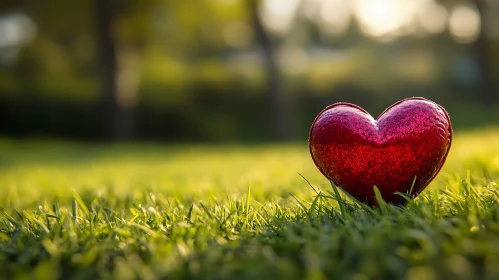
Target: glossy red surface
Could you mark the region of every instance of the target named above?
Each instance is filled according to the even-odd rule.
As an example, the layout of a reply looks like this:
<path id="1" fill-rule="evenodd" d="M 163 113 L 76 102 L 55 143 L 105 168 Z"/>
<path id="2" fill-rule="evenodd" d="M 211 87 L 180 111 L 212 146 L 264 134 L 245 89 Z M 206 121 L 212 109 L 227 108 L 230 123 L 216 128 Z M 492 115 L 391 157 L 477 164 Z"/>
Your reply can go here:
<path id="1" fill-rule="evenodd" d="M 359 200 L 370 205 L 376 204 L 373 186 L 377 186 L 386 202 L 397 204 L 405 204 L 405 199 L 394 192 L 408 193 L 416 176 L 412 196 L 419 194 L 434 178 L 439 172 L 445 161 L 452 142 L 452 129 L 449 117 L 444 108 L 434 102 L 421 98 L 409 98 L 395 103 L 381 114 L 376 120 L 367 112 L 358 106 L 347 103 L 337 103 L 329 106 L 320 113 L 313 122 L 309 137 L 309 146 L 312 157 L 319 170 L 329 179 Z"/>

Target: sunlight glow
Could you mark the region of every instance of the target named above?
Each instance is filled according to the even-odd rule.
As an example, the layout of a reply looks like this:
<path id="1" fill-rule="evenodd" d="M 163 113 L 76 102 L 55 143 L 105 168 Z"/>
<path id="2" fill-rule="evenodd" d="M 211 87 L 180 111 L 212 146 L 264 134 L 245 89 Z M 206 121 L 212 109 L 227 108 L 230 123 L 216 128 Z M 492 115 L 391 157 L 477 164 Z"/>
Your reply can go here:
<path id="1" fill-rule="evenodd" d="M 355 8 L 357 19 L 363 32 L 372 37 L 395 36 L 403 35 L 399 33 L 410 26 L 414 17 L 416 10 L 416 6 L 414 1 L 402 0 L 357 0 Z"/>
<path id="2" fill-rule="evenodd" d="M 280 34 L 286 33 L 290 29 L 295 18 L 296 11 L 300 3 L 300 0 L 265 0 L 261 8 L 260 13 L 262 17 L 263 22 L 267 28 L 271 31 L 275 33 Z"/>
<path id="3" fill-rule="evenodd" d="M 18 47 L 25 44 L 30 42 L 34 38 L 36 31 L 36 27 L 33 21 L 27 16 L 23 14 L 12 14 L 0 18 L 0 47 Z"/>
<path id="4" fill-rule="evenodd" d="M 353 19 L 357 22 L 360 29 L 365 35 L 386 42 L 393 40 L 399 37 L 414 34 L 423 35 L 444 33 L 448 27 L 454 39 L 461 43 L 470 43 L 476 40 L 480 32 L 481 27 L 480 16 L 475 7 L 463 4 L 458 4 L 449 12 L 446 7 L 435 0 L 264 0 L 260 11 L 265 25 L 268 30 L 276 34 L 282 35 L 290 31 L 295 20 L 297 12 L 301 13 L 304 17 L 316 23 L 322 33 L 331 36 L 340 36 L 348 30 Z M 499 30 L 499 28 L 491 28 L 491 30 Z"/>
<path id="5" fill-rule="evenodd" d="M 427 1 L 421 8 L 418 12 L 417 17 L 417 21 L 420 27 L 421 27 L 427 32 L 432 34 L 436 34 L 444 32 L 447 26 L 448 17 L 448 13 L 445 7 L 439 4 L 432 1 Z"/>
<path id="6" fill-rule="evenodd" d="M 317 21 L 320 11 L 321 6 L 324 0 L 305 0 L 307 1 L 303 1 L 302 10 L 303 15 L 309 20 L 312 21 Z"/>
<path id="7" fill-rule="evenodd" d="M 322 29 L 329 35 L 340 35 L 346 31 L 349 27 L 352 15 L 352 9 L 353 9 L 351 0 L 323 0 L 320 11 L 320 21 L 319 23 Z"/>
<path id="8" fill-rule="evenodd" d="M 0 15 L 0 64 L 8 65 L 14 62 L 18 55 L 21 47 L 30 43 L 34 38 L 36 34 L 36 26 L 32 19 L 23 13 L 13 13 L 15 14 Z"/>
<path id="9" fill-rule="evenodd" d="M 472 43 L 477 39 L 480 32 L 481 26 L 480 16 L 478 12 L 473 7 L 462 5 L 457 5 L 451 12 L 449 20 L 449 29 L 454 39 L 460 43 Z"/>

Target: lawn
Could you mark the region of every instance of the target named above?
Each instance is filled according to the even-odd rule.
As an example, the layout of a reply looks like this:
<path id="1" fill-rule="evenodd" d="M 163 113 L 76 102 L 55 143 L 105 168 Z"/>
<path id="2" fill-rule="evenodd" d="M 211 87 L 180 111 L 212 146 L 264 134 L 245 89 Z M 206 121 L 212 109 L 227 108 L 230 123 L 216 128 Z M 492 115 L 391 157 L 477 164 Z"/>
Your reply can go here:
<path id="1" fill-rule="evenodd" d="M 420 196 L 403 209 L 388 205 L 373 210 L 337 196 L 330 184 L 318 171 L 310 158 L 306 142 L 283 145 L 170 145 L 148 144 L 123 145 L 88 144 L 45 141 L 16 141 L 4 139 L 0 143 L 0 278 L 15 279 L 108 279 L 357 279 L 499 279 L 499 176 L 499 130 L 484 130 L 456 134 L 447 163 L 437 178 Z"/>

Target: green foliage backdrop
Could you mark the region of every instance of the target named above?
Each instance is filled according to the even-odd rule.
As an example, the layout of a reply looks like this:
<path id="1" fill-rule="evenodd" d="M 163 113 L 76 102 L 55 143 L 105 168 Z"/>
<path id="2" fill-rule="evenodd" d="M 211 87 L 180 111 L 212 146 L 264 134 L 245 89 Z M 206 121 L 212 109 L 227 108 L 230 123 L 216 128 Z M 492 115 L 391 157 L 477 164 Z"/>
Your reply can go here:
<path id="1" fill-rule="evenodd" d="M 274 10 L 287 11 L 289 5 L 275 0 L 213 0 L 81 1 L 12 1 L 2 1 L 0 9 L 1 26 L 8 26 L 16 15 L 24 18 L 23 33 L 28 39 L 16 43 L 0 43 L 0 133 L 10 135 L 39 136 L 102 139 L 117 124 L 106 120 L 106 115 L 115 115 L 133 129 L 130 136 L 137 139 L 202 140 L 272 140 L 277 126 L 272 120 L 282 113 L 291 131 L 291 138 L 304 138 L 309 125 L 318 111 L 332 102 L 349 101 L 364 106 L 375 115 L 400 98 L 421 95 L 440 103 L 449 110 L 457 128 L 494 123 L 499 120 L 497 113 L 499 58 L 496 24 L 499 7 L 486 1 L 428 1 L 440 15 L 445 24 L 443 29 L 431 34 L 423 28 L 429 16 L 414 14 L 415 22 L 408 27 L 377 37 L 365 30 L 360 11 L 348 18 L 347 28 L 337 34 L 330 34 L 321 19 L 333 24 L 352 3 L 342 0 L 290 1 L 285 3 L 299 3 L 297 9 L 288 11 L 293 18 L 289 30 L 278 33 L 267 15 Z M 468 41 L 456 36 L 452 28 L 452 16 L 459 13 L 466 15 L 456 23 L 469 33 L 476 13 L 483 22 L 480 29 Z M 259 33 L 249 5 L 253 1 L 265 33 Z M 315 18 L 310 16 L 312 3 L 323 3 L 322 12 Z M 281 113 L 279 106 L 287 109 Z M 272 70 L 273 61 L 277 68 Z"/>

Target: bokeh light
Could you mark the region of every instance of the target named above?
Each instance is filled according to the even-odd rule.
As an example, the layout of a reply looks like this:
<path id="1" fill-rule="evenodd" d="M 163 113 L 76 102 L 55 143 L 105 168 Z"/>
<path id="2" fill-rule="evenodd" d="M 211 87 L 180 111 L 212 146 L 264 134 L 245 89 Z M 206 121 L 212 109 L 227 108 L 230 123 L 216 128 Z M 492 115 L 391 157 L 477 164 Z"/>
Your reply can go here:
<path id="1" fill-rule="evenodd" d="M 9 64 L 15 61 L 20 48 L 21 47 L 30 43 L 34 38 L 36 34 L 36 25 L 30 17 L 23 13 L 13 13 L 0 16 L 0 63 L 5 64 Z"/>
<path id="2" fill-rule="evenodd" d="M 390 0 L 357 0 L 355 8 L 357 19 L 363 32 L 368 35 L 373 37 L 384 38 L 396 37 L 400 35 L 406 35 L 400 33 L 406 33 L 413 22 L 413 18 L 416 11 L 417 6 L 414 1 Z"/>
<path id="3" fill-rule="evenodd" d="M 321 4 L 320 11 L 319 23 L 322 29 L 326 34 L 331 35 L 340 35 L 344 33 L 348 28 L 350 24 L 352 15 L 352 5 L 350 0 L 323 0 Z"/>
<path id="4" fill-rule="evenodd" d="M 65 1 L 6 0 L 11 4 L 0 5 L 0 69 L 0 117 L 5 133 L 55 135 L 95 138 L 110 138 L 114 119 L 124 119 L 125 126 L 134 128 L 115 138 L 159 139 L 285 139 L 306 135 L 309 121 L 324 104 L 341 100 L 359 104 L 375 110 L 400 97 L 413 96 L 427 96 L 459 107 L 473 100 L 478 108 L 496 93 L 499 37 L 499 0 L 485 0 L 218 0 L 173 1 L 169 0 L 127 1 L 104 0 L 92 1 L 73 0 L 70 4 Z M 282 122 L 287 115 L 300 121 Z M 277 136 L 286 125 L 290 132 Z M 101 119 L 106 119 L 98 128 L 93 125 Z"/>
<path id="5" fill-rule="evenodd" d="M 426 1 L 419 10 L 417 14 L 417 22 L 424 31 L 432 34 L 436 34 L 441 33 L 445 31 L 447 27 L 448 13 L 445 7 L 439 4 L 432 1 Z"/>
<path id="6" fill-rule="evenodd" d="M 474 42 L 477 38 L 480 32 L 481 27 L 480 16 L 474 7 L 464 5 L 457 5 L 451 12 L 449 19 L 449 28 L 450 32 L 456 41 L 460 43 L 470 43 Z"/>
<path id="7" fill-rule="evenodd" d="M 290 29 L 295 18 L 295 14 L 297 9 L 300 4 L 300 0 L 264 0 L 260 12 L 264 23 L 267 28 L 271 31 L 278 34 L 284 34 Z"/>

